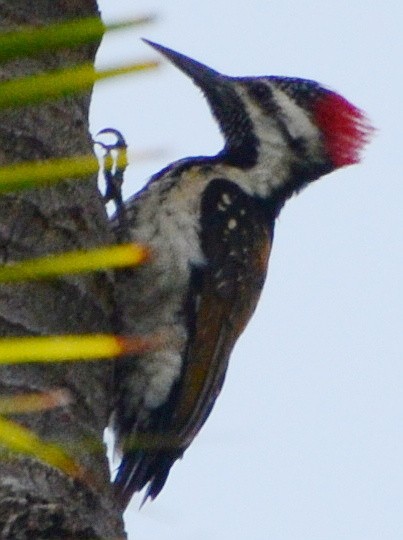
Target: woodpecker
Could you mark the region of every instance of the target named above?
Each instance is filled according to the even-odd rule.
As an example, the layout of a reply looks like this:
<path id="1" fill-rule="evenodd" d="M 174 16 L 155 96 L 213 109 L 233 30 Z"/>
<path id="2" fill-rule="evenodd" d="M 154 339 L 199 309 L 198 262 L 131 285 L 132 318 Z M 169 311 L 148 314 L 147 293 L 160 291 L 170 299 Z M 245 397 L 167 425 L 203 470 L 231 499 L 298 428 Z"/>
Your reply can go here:
<path id="1" fill-rule="evenodd" d="M 116 362 L 113 425 L 117 448 L 123 457 L 114 482 L 117 497 L 125 507 L 134 493 L 147 486 L 144 500 L 156 497 L 164 486 L 171 467 L 190 445 L 209 415 L 223 384 L 231 351 L 254 311 L 265 280 L 276 218 L 287 199 L 318 178 L 338 168 L 359 162 L 361 150 L 369 140 L 372 129 L 364 113 L 338 94 L 310 80 L 277 76 L 241 77 L 226 76 L 192 59 L 161 45 L 145 40 L 191 79 L 203 92 L 225 140 L 224 148 L 215 156 L 185 158 L 169 165 L 151 178 L 144 188 L 125 203 L 125 212 L 131 240 L 148 245 L 153 253 L 148 265 L 118 273 L 116 287 L 121 329 L 124 334 L 152 334 L 164 328 L 166 340 L 163 348 Z M 112 222 L 114 227 L 120 227 L 116 218 Z"/>

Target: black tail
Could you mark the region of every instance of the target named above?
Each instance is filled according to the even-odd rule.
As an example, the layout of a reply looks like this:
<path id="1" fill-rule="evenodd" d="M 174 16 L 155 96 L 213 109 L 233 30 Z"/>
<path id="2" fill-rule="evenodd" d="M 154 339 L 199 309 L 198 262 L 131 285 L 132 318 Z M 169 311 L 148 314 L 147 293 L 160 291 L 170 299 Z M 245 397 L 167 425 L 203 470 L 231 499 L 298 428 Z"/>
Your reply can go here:
<path id="1" fill-rule="evenodd" d="M 114 481 L 114 487 L 116 496 L 124 508 L 128 505 L 133 494 L 141 490 L 148 484 L 147 490 L 143 500 L 143 504 L 149 497 L 153 500 L 159 494 L 165 483 L 169 473 L 170 469 L 176 460 L 181 457 L 182 451 L 167 451 L 137 450 L 128 453 L 123 456 L 117 475 Z"/>

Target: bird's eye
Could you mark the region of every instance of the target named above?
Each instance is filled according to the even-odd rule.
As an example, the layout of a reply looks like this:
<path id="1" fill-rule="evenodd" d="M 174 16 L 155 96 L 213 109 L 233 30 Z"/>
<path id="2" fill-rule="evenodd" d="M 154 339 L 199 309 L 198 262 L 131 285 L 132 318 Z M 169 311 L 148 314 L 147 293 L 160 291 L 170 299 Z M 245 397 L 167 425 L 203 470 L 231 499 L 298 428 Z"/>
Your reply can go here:
<path id="1" fill-rule="evenodd" d="M 260 100 L 265 99 L 270 99 L 271 95 L 271 92 L 269 88 L 266 84 L 257 82 L 250 87 L 250 94 L 254 97 Z"/>
<path id="2" fill-rule="evenodd" d="M 248 88 L 249 95 L 259 107 L 265 114 L 271 115 L 277 112 L 277 106 L 272 96 L 272 92 L 270 87 L 266 84 L 262 82 L 256 82 Z"/>

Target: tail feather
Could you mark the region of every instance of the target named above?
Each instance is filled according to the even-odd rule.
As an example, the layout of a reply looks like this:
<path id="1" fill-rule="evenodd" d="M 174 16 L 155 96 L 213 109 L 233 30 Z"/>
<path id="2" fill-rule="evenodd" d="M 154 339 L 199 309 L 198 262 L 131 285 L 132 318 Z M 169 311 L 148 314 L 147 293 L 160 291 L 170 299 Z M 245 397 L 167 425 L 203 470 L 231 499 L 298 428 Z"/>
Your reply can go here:
<path id="1" fill-rule="evenodd" d="M 155 499 L 160 492 L 164 485 L 168 476 L 170 470 L 175 461 L 182 456 L 182 452 L 176 451 L 155 451 L 137 450 L 124 455 L 114 482 L 114 487 L 116 496 L 124 508 L 128 505 L 133 494 L 141 490 L 148 484 L 147 490 L 142 503 L 143 504 L 148 498 Z"/>

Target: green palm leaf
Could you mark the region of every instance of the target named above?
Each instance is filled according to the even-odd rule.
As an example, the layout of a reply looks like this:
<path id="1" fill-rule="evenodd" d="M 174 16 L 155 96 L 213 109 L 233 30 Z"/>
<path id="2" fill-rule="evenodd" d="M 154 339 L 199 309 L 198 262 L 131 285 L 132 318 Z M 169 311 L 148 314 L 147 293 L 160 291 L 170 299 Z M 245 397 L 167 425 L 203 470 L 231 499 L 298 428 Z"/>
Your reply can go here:
<path id="1" fill-rule="evenodd" d="M 31 57 L 43 52 L 47 53 L 55 51 L 62 48 L 73 48 L 93 42 L 98 42 L 102 37 L 105 32 L 119 30 L 145 24 L 151 21 L 152 17 L 145 17 L 137 18 L 125 21 L 121 21 L 108 25 L 104 25 L 98 17 L 90 17 L 61 23 L 57 23 L 44 28 L 32 27 L 23 27 L 19 30 L 15 32 L 6 32 L 0 34 L 0 63 L 23 57 Z"/>

